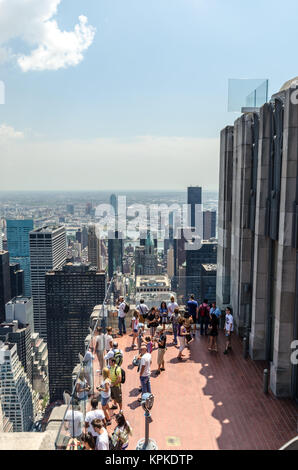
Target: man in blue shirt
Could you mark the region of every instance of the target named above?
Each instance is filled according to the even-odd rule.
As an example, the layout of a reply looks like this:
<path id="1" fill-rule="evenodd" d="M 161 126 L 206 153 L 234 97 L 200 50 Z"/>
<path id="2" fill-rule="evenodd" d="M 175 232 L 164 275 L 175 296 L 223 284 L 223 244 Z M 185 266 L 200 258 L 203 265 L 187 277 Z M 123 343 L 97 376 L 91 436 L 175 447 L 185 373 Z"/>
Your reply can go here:
<path id="1" fill-rule="evenodd" d="M 187 310 L 190 316 L 191 315 L 193 319 L 194 328 L 194 332 L 193 336 L 195 337 L 196 324 L 198 323 L 198 302 L 194 300 L 194 296 L 193 293 L 190 297 L 190 299 L 187 303 Z"/>
<path id="2" fill-rule="evenodd" d="M 221 312 L 217 306 L 216 308 L 216 302 L 213 302 L 212 304 L 212 308 L 210 310 L 210 315 L 212 315 L 214 313 L 218 319 L 220 318 L 221 314 Z"/>

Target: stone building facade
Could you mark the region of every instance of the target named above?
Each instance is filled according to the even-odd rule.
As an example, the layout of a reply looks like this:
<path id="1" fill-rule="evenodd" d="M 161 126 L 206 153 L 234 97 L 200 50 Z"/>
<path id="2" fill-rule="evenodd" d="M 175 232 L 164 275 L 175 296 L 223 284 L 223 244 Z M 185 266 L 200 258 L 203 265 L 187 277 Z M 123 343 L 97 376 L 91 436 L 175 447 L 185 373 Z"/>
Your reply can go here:
<path id="1" fill-rule="evenodd" d="M 237 330 L 239 334 L 249 339 L 249 354 L 255 360 L 270 360 L 270 386 L 275 396 L 292 396 L 298 399 L 298 366 L 292 363 L 291 356 L 294 341 L 298 338 L 298 194 L 298 82 L 294 80 L 284 85 L 281 90 L 262 106 L 258 112 L 245 113 L 235 121 L 234 126 L 227 126 L 221 133 L 218 234 L 217 304 L 222 308 L 228 305 L 232 306 Z"/>

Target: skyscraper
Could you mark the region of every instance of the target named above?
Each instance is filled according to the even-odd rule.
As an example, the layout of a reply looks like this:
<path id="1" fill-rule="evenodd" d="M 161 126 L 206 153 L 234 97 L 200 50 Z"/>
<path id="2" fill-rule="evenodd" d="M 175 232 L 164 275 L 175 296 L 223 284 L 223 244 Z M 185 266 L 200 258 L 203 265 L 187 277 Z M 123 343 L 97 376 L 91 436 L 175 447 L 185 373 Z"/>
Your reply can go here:
<path id="1" fill-rule="evenodd" d="M 98 237 L 96 233 L 96 229 L 95 225 L 90 225 L 88 229 L 88 261 L 91 265 L 96 267 L 100 270 L 102 266 L 101 259 L 101 241 Z"/>
<path id="2" fill-rule="evenodd" d="M 194 187 L 190 186 L 192 187 L 188 187 L 188 193 L 187 202 L 190 207 L 190 219 L 189 224 L 190 222 L 190 227 L 193 228 L 195 227 L 195 223 L 199 221 L 196 220 L 196 211 L 199 208 L 195 206 L 201 206 L 202 202 L 202 188 L 200 187 Z"/>
<path id="3" fill-rule="evenodd" d="M 18 357 L 16 344 L 6 343 L 8 344 L 0 343 L 0 398 L 4 415 L 8 418 L 13 425 L 13 432 L 30 432 L 34 419 L 34 394 L 29 380 Z"/>
<path id="4" fill-rule="evenodd" d="M 33 361 L 31 341 L 31 329 L 29 325 L 20 323 L 15 319 L 12 323 L 4 322 L 6 323 L 0 323 L 0 339 L 4 342 L 9 342 L 17 345 L 17 351 L 19 359 L 23 366 L 28 378 L 31 386 L 33 382 Z"/>
<path id="5" fill-rule="evenodd" d="M 123 270 L 123 240 L 121 239 L 121 235 L 118 231 L 114 232 L 109 232 L 108 247 L 108 270 L 109 278 L 111 279 L 114 273 L 118 270 L 122 272 Z"/>
<path id="6" fill-rule="evenodd" d="M 0 254 L 0 322 L 3 322 L 5 319 L 5 305 L 11 298 L 11 291 L 10 276 L 9 257 L 9 253 L 6 251 L 1 251 Z"/>
<path id="7" fill-rule="evenodd" d="M 17 263 L 10 263 L 10 272 L 11 294 L 11 298 L 24 295 L 24 271 L 20 269 L 20 265 Z"/>
<path id="8" fill-rule="evenodd" d="M 106 275 L 95 268 L 87 265 L 69 263 L 62 268 L 54 270 L 46 274 L 46 293 L 47 315 L 48 343 L 49 365 L 50 395 L 51 401 L 61 399 L 64 391 L 72 392 L 72 375 L 73 369 L 78 362 L 78 354 L 84 352 L 84 340 L 89 333 L 90 317 L 95 305 L 102 304 L 104 300 L 106 288 Z"/>
<path id="9" fill-rule="evenodd" d="M 31 277 L 34 312 L 34 330 L 39 333 L 41 337 L 45 340 L 47 339 L 46 308 L 45 281 L 45 275 L 47 272 L 60 267 L 65 263 L 67 251 L 66 248 L 66 232 L 63 226 L 46 226 L 30 232 L 30 246 L 31 268 Z"/>
<path id="10" fill-rule="evenodd" d="M 215 238 L 216 236 L 216 211 L 203 211 L 203 238 L 204 240 L 208 240 L 211 238 Z"/>
<path id="11" fill-rule="evenodd" d="M 30 298 L 31 294 L 30 262 L 30 249 L 29 234 L 33 229 L 34 225 L 31 219 L 27 220 L 18 220 L 7 220 L 7 239 L 8 249 L 10 256 L 10 263 L 18 263 L 24 272 L 24 295 Z"/>
<path id="12" fill-rule="evenodd" d="M 204 276 L 204 270 L 202 270 L 202 265 L 215 265 L 217 262 L 217 241 L 202 241 L 200 249 L 186 250 L 186 295 L 194 294 L 197 300 L 203 300 L 202 280 L 202 276 Z"/>

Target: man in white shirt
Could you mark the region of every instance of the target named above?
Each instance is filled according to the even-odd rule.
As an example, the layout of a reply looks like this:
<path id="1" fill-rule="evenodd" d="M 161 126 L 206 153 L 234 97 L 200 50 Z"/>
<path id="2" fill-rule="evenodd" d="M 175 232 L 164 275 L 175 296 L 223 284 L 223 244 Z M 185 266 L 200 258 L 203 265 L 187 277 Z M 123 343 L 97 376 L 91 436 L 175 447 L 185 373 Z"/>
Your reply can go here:
<path id="1" fill-rule="evenodd" d="M 150 353 L 147 352 L 147 347 L 146 345 L 142 345 L 140 351 L 141 356 L 140 365 L 140 379 L 142 392 L 142 396 L 145 393 L 151 393 L 151 386 L 150 381 L 151 371 L 150 367 L 152 362 L 152 358 Z M 137 399 L 140 403 L 141 399 L 141 398 Z"/>
<path id="2" fill-rule="evenodd" d="M 109 440 L 108 433 L 103 424 L 101 420 L 97 419 L 96 419 L 92 421 L 93 430 L 94 429 L 97 435 L 96 444 L 96 450 L 109 450 Z"/>
<path id="3" fill-rule="evenodd" d="M 86 352 L 83 361 L 84 371 L 87 382 L 91 390 L 93 390 L 93 360 L 94 362 L 93 348 L 90 346 Z"/>
<path id="4" fill-rule="evenodd" d="M 149 309 L 147 305 L 145 304 L 143 299 L 140 299 L 140 303 L 139 304 L 136 308 L 136 310 L 138 310 L 140 314 L 140 323 L 144 323 L 145 321 L 145 319 L 149 311 Z"/>
<path id="5" fill-rule="evenodd" d="M 168 310 L 168 319 L 170 320 L 172 317 L 176 308 L 179 308 L 178 304 L 175 301 L 175 299 L 173 295 L 170 299 L 170 301 L 167 306 Z"/>
<path id="6" fill-rule="evenodd" d="M 105 425 L 105 419 L 104 412 L 100 409 L 98 409 L 98 400 L 94 397 L 91 401 L 91 407 L 92 407 L 91 411 L 87 412 L 85 418 L 85 430 L 86 434 L 88 432 L 92 434 L 96 439 L 98 435 L 95 431 L 91 423 L 95 419 L 100 419 Z"/>
<path id="7" fill-rule="evenodd" d="M 104 367 L 104 360 L 105 340 L 105 334 L 104 336 L 102 327 L 98 327 L 97 330 L 98 335 L 96 338 L 96 343 L 95 347 L 96 353 L 100 367 L 99 374 L 102 374 L 102 371 Z"/>
<path id="8" fill-rule="evenodd" d="M 228 350 L 231 349 L 231 340 L 232 334 L 234 330 L 234 321 L 232 313 L 231 308 L 227 307 L 226 310 L 225 323 L 224 332 L 225 330 L 226 342 L 226 347 L 224 353 L 224 354 L 228 354 Z"/>
<path id="9" fill-rule="evenodd" d="M 125 320 L 126 314 L 125 310 L 126 304 L 124 301 L 124 297 L 120 296 L 122 297 L 119 297 L 118 310 L 118 321 L 119 335 L 121 336 L 124 334 L 126 334 L 126 327 Z M 122 332 L 123 330 L 123 334 Z"/>
<path id="10" fill-rule="evenodd" d="M 80 407 L 77 405 L 70 405 L 69 409 L 66 414 L 65 417 L 65 424 L 64 422 L 65 427 L 68 431 L 72 437 L 74 437 L 78 438 L 82 435 L 83 431 L 84 419 L 83 414 L 80 410 Z"/>

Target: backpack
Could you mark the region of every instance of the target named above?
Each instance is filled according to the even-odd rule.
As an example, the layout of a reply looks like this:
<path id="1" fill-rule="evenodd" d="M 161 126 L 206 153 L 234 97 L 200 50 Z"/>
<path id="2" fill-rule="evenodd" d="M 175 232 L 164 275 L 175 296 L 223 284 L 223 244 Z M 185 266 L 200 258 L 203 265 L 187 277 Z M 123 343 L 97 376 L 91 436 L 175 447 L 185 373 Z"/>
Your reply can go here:
<path id="1" fill-rule="evenodd" d="M 121 352 L 119 351 L 118 351 L 114 353 L 114 357 L 116 361 L 116 365 L 119 366 L 121 366 L 123 361 L 123 356 Z"/>
<path id="2" fill-rule="evenodd" d="M 128 313 L 130 309 L 130 305 L 126 303 L 125 302 L 124 313 Z"/>
<path id="3" fill-rule="evenodd" d="M 141 315 L 145 320 L 147 318 L 148 314 L 149 313 L 143 313 L 142 305 L 140 303 L 139 308 L 140 312 L 141 310 Z"/>
<path id="4" fill-rule="evenodd" d="M 121 384 L 124 384 L 126 380 L 126 374 L 124 369 L 120 368 L 121 370 Z M 118 367 L 120 367 L 119 365 Z"/>
<path id="5" fill-rule="evenodd" d="M 199 309 L 199 313 L 201 317 L 209 316 L 208 315 L 208 310 L 206 306 L 201 305 Z"/>

